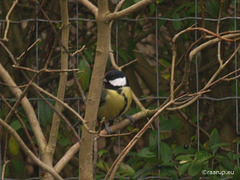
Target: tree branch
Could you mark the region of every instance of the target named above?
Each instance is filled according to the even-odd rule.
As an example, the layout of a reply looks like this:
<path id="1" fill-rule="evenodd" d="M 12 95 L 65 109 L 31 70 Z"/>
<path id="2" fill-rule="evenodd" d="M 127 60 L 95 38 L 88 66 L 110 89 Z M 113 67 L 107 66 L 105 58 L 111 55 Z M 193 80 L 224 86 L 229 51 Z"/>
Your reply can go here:
<path id="1" fill-rule="evenodd" d="M 46 146 L 46 140 L 43 133 L 39 123 L 36 116 L 35 112 L 31 104 L 27 98 L 25 97 L 24 97 L 21 102 L 21 103 L 28 118 L 30 124 L 33 130 L 33 132 L 36 138 L 38 145 L 40 149 L 40 152 L 42 152 L 45 150 Z M 0 62 L 0 76 L 3 80 L 9 87 L 10 91 L 13 93 L 16 98 L 18 98 L 21 96 L 22 92 L 17 86 L 16 84 L 8 73 L 4 68 Z"/>
<path id="2" fill-rule="evenodd" d="M 42 162 L 39 158 L 35 156 L 33 152 L 28 148 L 21 138 L 15 130 L 0 118 L 0 124 L 12 135 L 19 144 L 22 149 L 26 154 L 27 155 L 32 158 L 32 159 L 38 166 L 52 174 L 55 178 L 59 180 L 63 180 L 60 175 L 56 172 L 54 168 Z"/>
<path id="3" fill-rule="evenodd" d="M 74 155 L 75 154 L 79 151 L 80 145 L 78 142 L 76 143 L 72 146 L 71 147 L 61 158 L 56 164 L 54 167 L 54 168 L 56 171 L 56 172 L 60 173 L 65 166 L 70 161 Z"/>
<path id="4" fill-rule="evenodd" d="M 95 17 L 97 15 L 98 9 L 97 7 L 88 0 L 77 0 L 81 3 L 91 11 L 94 15 Z"/>
<path id="5" fill-rule="evenodd" d="M 106 21 L 109 22 L 116 19 L 126 16 L 144 7 L 153 2 L 155 1 L 153 0 L 144 0 L 140 1 L 137 3 L 129 7 L 118 12 L 114 12 L 107 15 L 106 17 Z"/>
<path id="6" fill-rule="evenodd" d="M 61 70 L 66 69 L 68 69 L 68 49 L 69 35 L 68 6 L 68 0 L 61 0 L 60 3 L 61 10 L 62 28 L 62 35 L 61 40 L 62 44 L 61 49 L 61 57 L 60 62 L 61 66 Z M 53 117 L 49 140 L 47 145 L 46 150 L 42 156 L 43 162 L 48 163 L 46 164 L 51 165 L 53 161 L 53 158 L 56 146 L 59 129 L 60 123 L 60 119 L 59 115 L 55 112 L 54 111 Z M 65 95 L 65 91 L 67 82 L 67 72 L 61 72 L 60 75 L 59 84 L 57 94 L 57 98 L 63 100 Z M 63 109 L 63 106 L 58 102 L 56 102 L 55 109 L 59 112 L 61 113 Z"/>

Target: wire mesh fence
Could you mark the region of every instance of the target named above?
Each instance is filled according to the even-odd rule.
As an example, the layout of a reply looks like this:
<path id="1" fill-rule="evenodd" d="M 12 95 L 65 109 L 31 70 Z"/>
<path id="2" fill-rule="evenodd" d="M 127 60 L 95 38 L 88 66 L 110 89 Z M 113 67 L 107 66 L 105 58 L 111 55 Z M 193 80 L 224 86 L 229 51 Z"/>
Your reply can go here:
<path id="1" fill-rule="evenodd" d="M 170 80 L 163 68 L 170 69 L 166 62 L 171 63 L 171 38 L 178 32 L 194 24 L 199 27 L 204 24 L 206 28 L 215 31 L 218 21 L 230 27 L 220 27 L 220 29 L 231 31 L 239 30 L 239 1 L 235 0 L 227 2 L 228 6 L 220 18 L 217 17 L 221 2 L 210 0 L 205 3 L 206 12 L 204 17 L 202 13 L 202 1 L 194 0 L 195 1 L 171 2 L 160 1 L 138 13 L 118 20 L 113 24 L 112 35 L 112 44 L 114 51 L 116 63 L 121 63 L 128 59 L 136 58 L 129 50 L 134 50 L 136 47 L 149 60 L 156 73 L 155 80 L 154 90 L 146 95 L 139 98 L 141 102 L 149 102 L 159 107 L 168 97 L 169 93 L 169 87 L 162 90 L 162 84 L 167 84 Z M 232 109 L 223 114 L 222 122 L 227 119 L 231 126 L 229 127 L 235 134 L 239 134 L 239 87 L 238 78 L 219 88 L 221 89 L 229 89 L 229 92 L 221 91 L 213 88 L 213 93 L 209 93 L 202 96 L 186 110 L 190 114 L 189 118 L 194 119 L 197 147 L 198 152 L 201 148 L 201 139 L 205 138 L 201 130 L 201 125 L 207 126 L 207 123 L 224 112 L 222 109 L 228 108 Z M 23 59 L 30 58 L 33 65 L 37 70 L 41 69 L 43 63 L 47 58 L 50 52 L 45 50 L 45 46 L 53 47 L 50 43 L 54 44 L 52 37 L 57 36 L 59 32 L 53 32 L 49 30 L 53 26 L 60 29 L 61 19 L 53 12 L 49 12 L 48 19 L 42 15 L 38 4 L 30 7 L 23 7 L 24 3 L 19 3 L 19 9 L 31 9 L 31 13 L 21 14 L 21 17 L 15 17 L 11 22 L 10 26 L 17 27 L 28 30 L 22 32 L 25 38 L 32 38 L 29 42 L 33 42 L 40 38 L 45 41 L 40 44 L 36 44 L 35 49 L 31 51 L 29 56 Z M 84 45 L 88 47 L 83 56 L 90 61 L 94 54 L 96 40 L 96 21 L 91 14 L 78 2 L 69 2 L 70 42 L 70 51 L 73 52 L 79 49 Z M 207 60 L 202 60 L 202 57 L 211 57 L 206 50 L 202 56 L 197 55 L 194 59 L 194 65 L 192 66 L 190 89 L 192 93 L 199 91 L 207 80 L 206 74 L 211 73 L 211 69 L 205 70 L 204 64 Z M 39 121 L 41 121 L 43 113 L 42 99 L 33 93 L 29 93 L 29 99 L 35 108 Z M 68 93 L 64 101 L 72 105 L 81 115 L 82 109 L 81 98 L 72 93 Z M 0 12 L 0 31 L 2 36 L 6 26 L 6 22 L 5 17 L 7 12 L 3 6 Z M 189 38 L 183 37 L 180 41 L 189 41 L 196 42 L 203 33 L 194 30 Z M 56 87 L 51 87 L 51 82 L 44 82 L 45 76 L 38 76 L 36 82 L 39 86 L 48 84 L 46 87 L 53 92 Z M 172 179 L 161 176 L 162 170 L 155 165 L 157 172 L 154 176 L 149 176 L 141 179 Z M 157 126 L 158 136 L 158 158 L 160 159 L 160 153 L 162 138 L 161 126 Z M 70 68 L 74 68 L 74 66 L 79 64 L 83 57 L 79 55 L 69 61 Z M 237 53 L 229 70 L 235 71 L 239 68 L 239 57 Z M 51 66 L 55 68 L 59 66 L 55 60 L 60 52 L 60 48 L 55 48 L 54 57 Z M 4 148 L 1 140 L 0 143 L 0 164 L 3 165 Z M 123 138 L 119 137 L 117 141 L 118 153 L 123 149 Z M 17 99 L 10 97 L 5 99 L 10 103 L 15 103 Z M 235 41 L 233 46 L 226 46 L 232 48 L 231 52 L 237 49 L 237 44 Z M 0 83 L 0 93 L 4 94 L 6 90 Z M 37 179 L 40 177 L 34 177 L 30 178 L 16 178 L 28 180 L 33 179 Z M 179 52 L 182 53 L 187 49 L 179 47 Z M 237 142 L 236 147 L 236 154 L 239 154 L 239 147 Z M 52 76 L 53 83 L 56 83 L 57 76 Z M 204 122 L 200 122 L 203 116 L 208 116 Z M 78 178 L 69 176 L 65 179 L 76 179 Z M 3 110 L 3 102 L 0 98 L 0 105 Z M 221 128 L 215 123 L 212 128 Z M 22 51 L 13 50 L 17 55 Z M 179 61 L 184 54 L 178 55 Z M 237 164 L 239 166 L 239 158 L 236 158 Z M 209 8 L 216 5 L 217 9 Z M 7 180 L 11 180 L 15 178 L 4 178 Z M 221 178 L 224 179 L 231 179 L 231 177 Z M 191 177 L 181 178 L 182 179 L 188 179 Z M 227 54 L 226 49 L 222 50 Z M 235 77 L 239 74 L 236 71 Z M 183 97 L 180 101 L 186 100 Z M 128 40 L 136 44 L 131 44 Z M 69 91 L 73 91 L 70 86 Z M 48 101 L 53 101 L 49 97 Z M 216 68 L 213 64 L 212 69 Z M 168 47 L 165 43 L 169 43 Z M 138 78 L 142 76 L 138 74 Z M 178 64 L 181 68 L 181 63 Z"/>

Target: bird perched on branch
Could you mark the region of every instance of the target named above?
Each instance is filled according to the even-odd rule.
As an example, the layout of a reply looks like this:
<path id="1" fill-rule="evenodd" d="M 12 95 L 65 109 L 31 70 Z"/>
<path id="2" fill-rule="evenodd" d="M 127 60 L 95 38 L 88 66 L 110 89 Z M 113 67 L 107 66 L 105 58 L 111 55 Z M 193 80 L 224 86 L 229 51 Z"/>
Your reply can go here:
<path id="1" fill-rule="evenodd" d="M 119 117 L 125 114 L 128 110 L 131 104 L 132 100 L 132 92 L 130 87 L 129 87 L 127 79 L 123 72 L 116 70 L 112 70 L 107 73 L 103 81 L 104 85 L 102 89 L 100 103 L 98 113 L 98 119 L 102 120 L 104 117 L 105 121 L 105 125 L 106 129 L 110 135 L 111 131 L 109 127 L 108 127 L 106 123 L 115 119 L 113 118 Z M 132 120 L 128 115 L 127 117 L 131 120 Z"/>

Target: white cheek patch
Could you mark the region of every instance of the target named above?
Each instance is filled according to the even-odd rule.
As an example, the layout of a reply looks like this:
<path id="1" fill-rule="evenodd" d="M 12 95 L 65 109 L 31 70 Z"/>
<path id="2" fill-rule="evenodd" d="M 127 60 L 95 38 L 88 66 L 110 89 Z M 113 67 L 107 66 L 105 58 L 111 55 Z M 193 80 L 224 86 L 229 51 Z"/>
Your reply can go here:
<path id="1" fill-rule="evenodd" d="M 111 80 L 108 82 L 114 86 L 126 86 L 127 85 L 127 81 L 126 77 L 121 77 L 123 78 L 119 78 L 112 80 Z"/>

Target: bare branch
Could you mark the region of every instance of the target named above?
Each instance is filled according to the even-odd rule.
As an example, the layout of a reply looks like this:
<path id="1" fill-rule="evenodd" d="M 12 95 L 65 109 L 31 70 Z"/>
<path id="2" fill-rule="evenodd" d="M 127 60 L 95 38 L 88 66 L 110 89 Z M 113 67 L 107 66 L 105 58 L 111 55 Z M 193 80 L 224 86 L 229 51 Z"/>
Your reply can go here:
<path id="1" fill-rule="evenodd" d="M 106 17 L 106 21 L 109 22 L 116 19 L 126 16 L 146 6 L 149 4 L 154 2 L 154 0 L 144 0 L 140 1 L 133 5 L 125 9 L 118 12 L 114 12 L 107 15 Z"/>
<path id="2" fill-rule="evenodd" d="M 0 44 L 5 50 L 8 54 L 10 58 L 14 64 L 18 64 L 17 63 L 13 55 L 10 51 L 0 39 Z"/>
<path id="3" fill-rule="evenodd" d="M 6 27 L 4 34 L 4 38 L 1 40 L 7 41 L 8 41 L 8 40 L 7 36 L 10 23 L 10 21 L 9 17 L 14 8 L 18 2 L 18 0 L 15 0 L 13 3 L 6 16 L 6 24 L 7 22 Z"/>
<path id="4" fill-rule="evenodd" d="M 91 131 L 87 124 L 87 121 L 80 116 L 77 112 L 66 103 L 61 100 L 50 93 L 49 93 L 37 85 L 38 84 L 33 83 L 32 84 L 34 87 L 35 88 L 41 92 L 52 98 L 62 105 L 65 108 L 71 111 L 75 116 L 81 120 L 83 124 L 85 129 L 90 133 L 93 134 L 97 134 L 97 132 L 92 130 Z"/>
<path id="5" fill-rule="evenodd" d="M 80 49 L 71 54 L 72 57 L 76 55 L 78 53 L 82 52 L 82 50 L 87 46 L 83 45 L 84 46 Z"/>
<path id="6" fill-rule="evenodd" d="M 28 118 L 30 124 L 33 130 L 33 132 L 35 136 L 39 147 L 41 152 L 46 148 L 46 140 L 39 123 L 36 116 L 35 112 L 31 104 L 27 98 L 25 97 L 23 97 L 21 101 L 21 103 Z M 15 97 L 19 99 L 23 93 L 17 86 L 16 84 L 8 73 L 4 68 L 0 62 L 0 76 L 3 80 L 9 87 L 10 91 L 14 94 Z"/>
<path id="7" fill-rule="evenodd" d="M 20 60 L 24 54 L 28 52 L 31 48 L 37 44 L 41 39 L 37 39 L 31 46 L 27 48 L 28 49 L 24 51 L 20 56 L 15 59 Z"/>
<path id="8" fill-rule="evenodd" d="M 170 101 L 166 104 L 155 113 L 152 117 L 144 126 L 134 137 L 122 151 L 119 155 L 115 160 L 105 177 L 105 180 L 107 180 L 110 175 L 110 180 L 114 179 L 114 177 L 118 168 L 120 164 L 132 148 L 136 143 L 138 140 L 145 132 L 154 120 L 169 106 L 174 102 Z"/>
<path id="9" fill-rule="evenodd" d="M 13 110 L 15 114 L 22 126 L 26 135 L 31 146 L 33 150 L 35 155 L 38 155 L 37 150 L 32 139 L 26 126 L 22 119 L 16 110 L 17 109 L 13 109 L 13 108 L 8 102 L 2 94 L 0 94 L 0 97 L 5 104 L 11 109 Z M 1 136 L 1 132 L 3 131 L 0 131 L 0 138 Z M 5 122 L 7 123 L 6 120 Z"/>
<path id="10" fill-rule="evenodd" d="M 80 145 L 78 142 L 76 143 L 70 148 L 69 149 L 61 158 L 56 164 L 54 167 L 54 168 L 56 171 L 56 172 L 60 173 L 65 166 L 66 165 L 67 165 L 70 160 L 71 160 L 74 155 L 75 154 L 79 151 Z"/>
<path id="11" fill-rule="evenodd" d="M 39 70 L 35 70 L 31 68 L 19 66 L 15 65 L 12 65 L 12 67 L 25 70 L 28 71 L 39 74 L 39 73 L 43 72 L 54 73 L 59 73 L 66 72 L 79 71 L 79 69 L 53 69 L 53 70 L 42 68 L 44 69 Z"/>
<path id="12" fill-rule="evenodd" d="M 77 75 L 75 72 L 73 73 L 75 82 L 78 88 L 78 90 L 81 95 L 83 101 L 86 106 L 87 103 L 87 99 L 85 95 L 81 85 L 79 81 L 78 80 Z"/>
<path id="13" fill-rule="evenodd" d="M 5 161 L 2 169 L 2 174 L 1 179 L 4 180 L 5 170 L 6 166 L 10 161 L 11 160 L 7 160 L 6 163 Z"/>
<path id="14" fill-rule="evenodd" d="M 81 3 L 91 11 L 94 15 L 95 16 L 97 16 L 98 8 L 88 0 L 77 0 Z"/>
<path id="15" fill-rule="evenodd" d="M 240 33 L 235 33 L 237 34 L 230 34 L 222 36 L 221 37 L 220 39 L 219 37 L 208 41 L 202 44 L 193 50 L 189 53 L 189 57 L 190 61 L 193 59 L 193 55 L 194 56 L 200 51 L 210 45 L 212 45 L 220 41 L 225 39 L 232 38 L 239 36 L 240 36 Z"/>
<path id="16" fill-rule="evenodd" d="M 44 163 L 36 156 L 33 153 L 26 145 L 16 131 L 10 126 L 0 118 L 0 124 L 12 135 L 19 144 L 22 149 L 26 154 L 27 155 L 40 167 L 45 170 L 52 174 L 55 178 L 59 180 L 63 180 L 60 175 L 56 172 L 54 168 Z"/>

